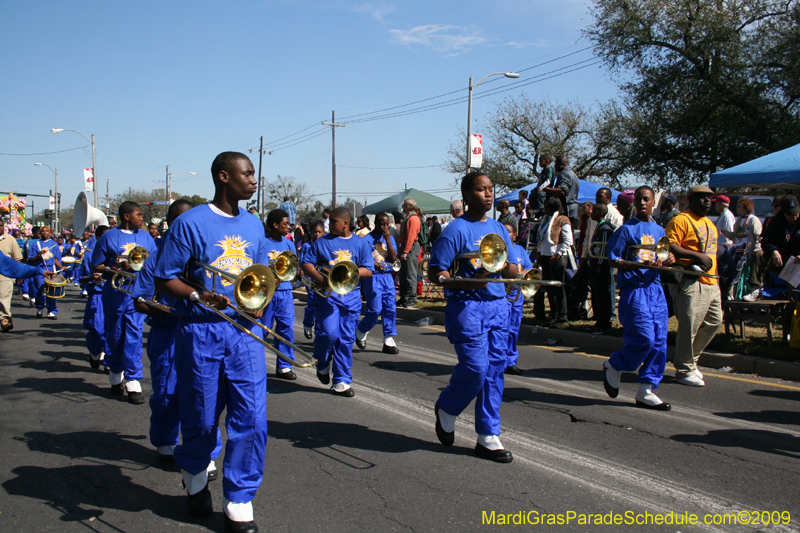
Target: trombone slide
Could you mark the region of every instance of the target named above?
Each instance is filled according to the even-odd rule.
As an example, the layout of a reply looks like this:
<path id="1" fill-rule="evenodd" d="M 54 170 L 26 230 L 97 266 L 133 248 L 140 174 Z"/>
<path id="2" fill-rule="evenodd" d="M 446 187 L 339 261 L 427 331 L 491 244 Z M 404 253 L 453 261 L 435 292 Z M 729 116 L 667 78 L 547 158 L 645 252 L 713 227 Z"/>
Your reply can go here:
<path id="1" fill-rule="evenodd" d="M 460 277 L 451 278 L 440 276 L 439 279 L 439 283 L 443 285 L 454 283 L 497 283 L 517 285 L 529 285 L 552 286 L 561 286 L 563 282 L 552 280 L 521 279 L 491 278 L 486 278 L 482 279 L 478 278 L 458 278 Z"/>
<path id="2" fill-rule="evenodd" d="M 687 275 L 697 277 L 706 277 L 714 279 L 719 279 L 719 275 L 712 275 L 705 272 L 691 269 L 683 269 L 679 267 L 675 267 L 652 265 L 650 265 L 631 261 L 621 260 L 614 261 L 619 265 L 634 268 L 650 269 L 671 272 L 676 274 Z"/>

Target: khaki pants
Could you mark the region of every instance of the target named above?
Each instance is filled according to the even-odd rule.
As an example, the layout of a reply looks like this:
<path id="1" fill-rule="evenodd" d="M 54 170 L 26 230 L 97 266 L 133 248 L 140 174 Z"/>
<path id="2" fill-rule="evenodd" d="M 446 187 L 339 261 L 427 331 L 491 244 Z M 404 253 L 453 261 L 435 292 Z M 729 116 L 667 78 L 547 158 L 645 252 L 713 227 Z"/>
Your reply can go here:
<path id="1" fill-rule="evenodd" d="M 11 317 L 11 302 L 14 284 L 14 280 L 5 277 L 0 280 L 0 320 Z"/>
<path id="2" fill-rule="evenodd" d="M 676 347 L 674 363 L 677 378 L 681 378 L 696 371 L 696 363 L 703 351 L 714 337 L 722 323 L 721 297 L 719 284 L 707 285 L 686 276 L 681 283 L 670 285 L 674 306 L 675 315 L 679 322 L 676 340 Z"/>

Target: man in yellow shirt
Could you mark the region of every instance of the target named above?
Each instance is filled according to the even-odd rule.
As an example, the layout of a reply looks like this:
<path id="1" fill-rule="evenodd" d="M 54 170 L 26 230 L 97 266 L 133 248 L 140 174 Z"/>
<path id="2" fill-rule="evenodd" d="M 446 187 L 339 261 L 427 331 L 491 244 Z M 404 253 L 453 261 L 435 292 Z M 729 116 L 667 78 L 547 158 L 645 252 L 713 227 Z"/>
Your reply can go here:
<path id="1" fill-rule="evenodd" d="M 708 277 L 683 276 L 679 283 L 670 285 L 675 314 L 679 322 L 676 340 L 675 365 L 677 382 L 685 385 L 701 387 L 705 384 L 696 364 L 701 354 L 716 334 L 722 322 L 721 295 L 717 279 Z M 667 226 L 666 233 L 671 243 L 671 250 L 680 266 L 717 275 L 717 250 L 718 232 L 716 227 L 706 216 L 710 209 L 713 190 L 704 186 L 693 186 L 688 191 L 689 208 L 672 219 Z"/>

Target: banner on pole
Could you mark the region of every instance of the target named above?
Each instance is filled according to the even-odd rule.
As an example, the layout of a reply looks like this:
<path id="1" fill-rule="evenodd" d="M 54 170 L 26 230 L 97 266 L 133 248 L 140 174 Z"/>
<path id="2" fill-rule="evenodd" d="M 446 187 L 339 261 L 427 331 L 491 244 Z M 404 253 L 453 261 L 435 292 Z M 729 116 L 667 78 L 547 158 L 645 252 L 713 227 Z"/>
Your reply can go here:
<path id="1" fill-rule="evenodd" d="M 85 192 L 89 192 L 94 190 L 94 182 L 95 184 L 94 172 L 92 168 L 85 168 L 84 170 Z"/>
<path id="2" fill-rule="evenodd" d="M 49 209 L 54 210 L 55 210 L 56 206 L 56 202 L 55 197 L 54 195 L 50 195 L 49 198 Z"/>
<path id="3" fill-rule="evenodd" d="M 469 142 L 470 142 L 470 156 L 469 167 L 474 168 L 479 168 L 482 166 L 483 158 L 482 139 L 482 135 L 471 134 Z"/>

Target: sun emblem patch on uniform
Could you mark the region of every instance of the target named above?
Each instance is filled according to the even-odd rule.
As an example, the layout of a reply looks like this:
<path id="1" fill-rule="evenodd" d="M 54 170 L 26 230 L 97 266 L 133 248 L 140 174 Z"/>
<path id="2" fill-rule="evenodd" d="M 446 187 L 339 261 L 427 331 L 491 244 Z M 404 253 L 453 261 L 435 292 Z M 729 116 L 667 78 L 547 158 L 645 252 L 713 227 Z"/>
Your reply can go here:
<path id="1" fill-rule="evenodd" d="M 239 236 L 226 236 L 224 240 L 219 241 L 216 245 L 222 248 L 223 252 L 211 265 L 212 266 L 236 276 L 245 269 L 253 264 L 251 257 L 244 251 L 252 244 L 247 242 Z M 231 285 L 231 282 L 222 279 L 222 284 L 226 286 Z M 207 271 L 206 274 L 210 279 L 213 274 Z"/>
<path id="2" fill-rule="evenodd" d="M 637 262 L 656 261 L 656 256 L 654 250 L 642 249 L 637 249 L 636 257 L 633 260 Z M 656 240 L 653 235 L 643 234 L 640 238 L 641 245 L 655 246 Z"/>

